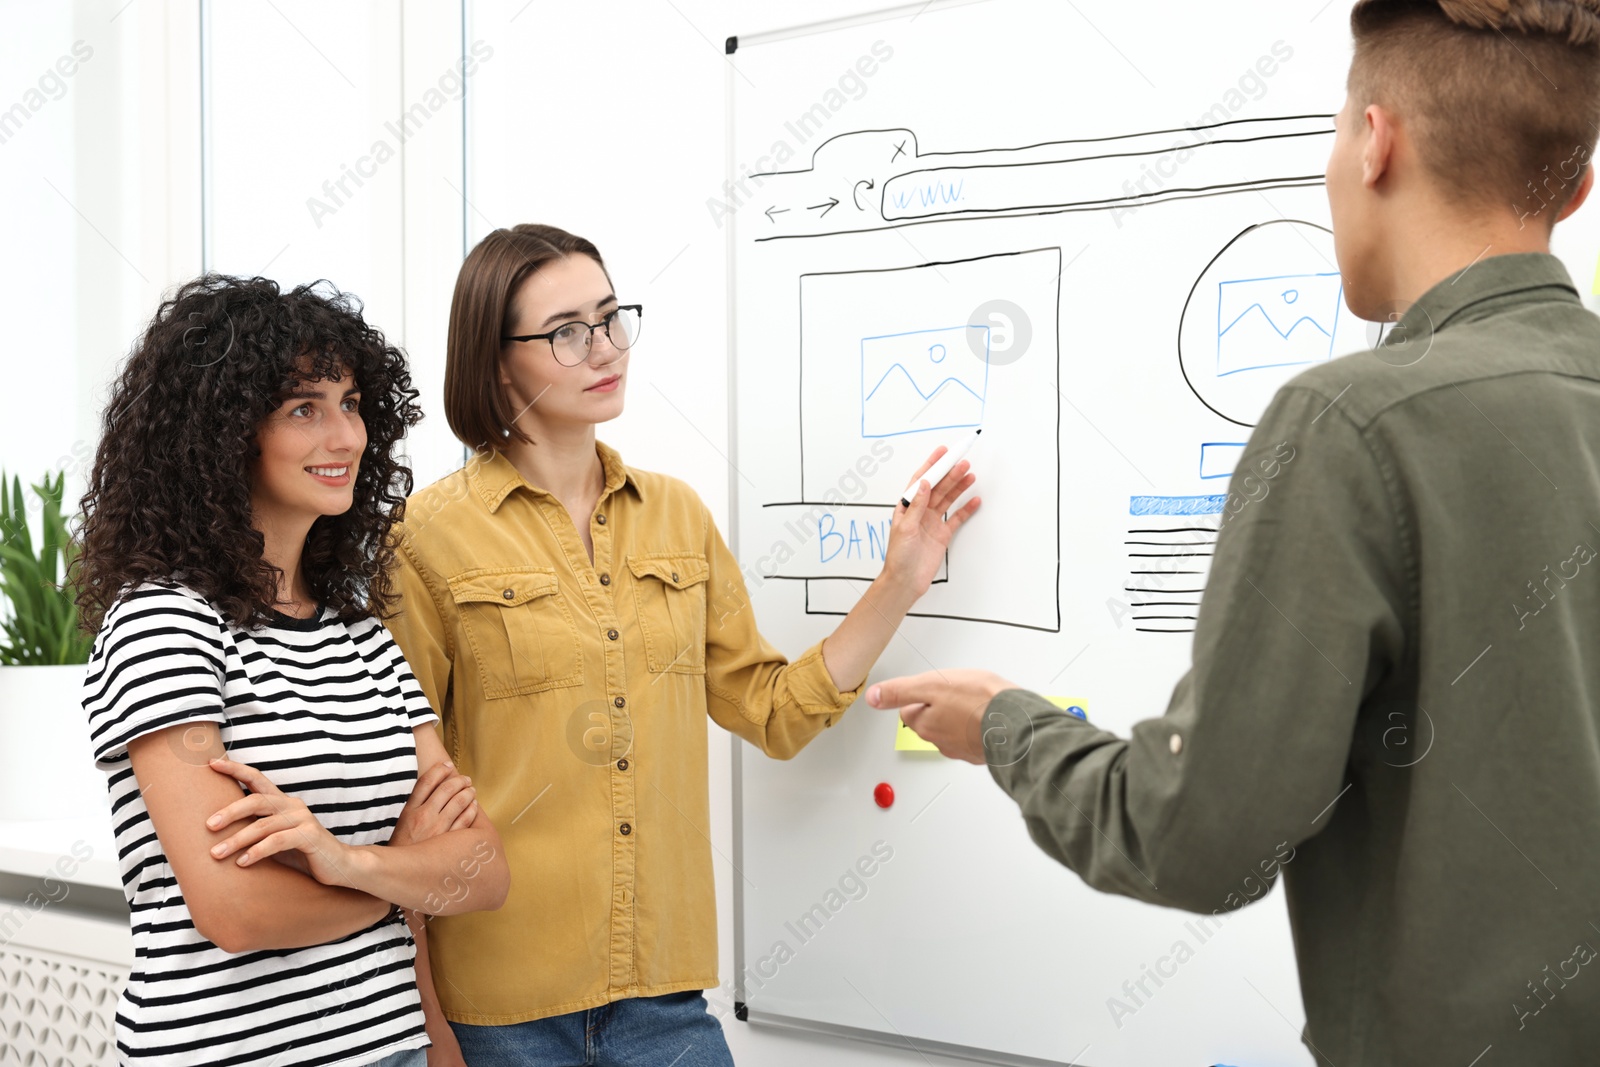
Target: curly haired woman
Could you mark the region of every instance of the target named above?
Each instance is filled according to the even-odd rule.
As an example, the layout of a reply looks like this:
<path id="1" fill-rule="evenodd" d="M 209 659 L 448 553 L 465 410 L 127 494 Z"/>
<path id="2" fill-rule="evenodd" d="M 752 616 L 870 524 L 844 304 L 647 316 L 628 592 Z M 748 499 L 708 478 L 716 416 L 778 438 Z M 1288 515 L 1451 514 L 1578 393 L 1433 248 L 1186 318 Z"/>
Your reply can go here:
<path id="1" fill-rule="evenodd" d="M 428 1044 L 405 911 L 449 914 L 499 907 L 509 884 L 499 838 L 435 735 L 433 710 L 379 619 L 391 603 L 389 533 L 412 481 L 395 448 L 418 414 L 403 355 L 363 320 L 354 299 L 316 284 L 282 292 L 269 280 L 209 276 L 190 282 L 162 305 L 115 383 L 84 507 L 78 600 L 87 626 L 99 627 L 84 691 L 97 763 L 108 775 L 121 874 L 130 909 L 136 961 L 115 1018 L 121 1064 L 415 1065 Z"/>

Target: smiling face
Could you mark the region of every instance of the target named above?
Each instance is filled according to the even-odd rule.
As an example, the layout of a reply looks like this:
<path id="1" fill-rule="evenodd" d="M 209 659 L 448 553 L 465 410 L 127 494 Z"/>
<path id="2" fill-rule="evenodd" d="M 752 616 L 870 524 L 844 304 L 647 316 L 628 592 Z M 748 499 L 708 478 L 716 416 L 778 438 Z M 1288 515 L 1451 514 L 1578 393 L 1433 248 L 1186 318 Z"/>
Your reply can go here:
<path id="1" fill-rule="evenodd" d="M 359 462 L 367 443 L 366 429 L 359 410 L 360 393 L 355 381 L 346 373 L 335 379 L 298 380 L 290 394 L 259 424 L 255 440 L 260 454 L 253 462 L 251 474 L 252 513 L 255 527 L 313 523 L 319 517 L 344 513 L 351 508 Z"/>
<path id="2" fill-rule="evenodd" d="M 624 405 L 628 352 L 612 345 L 604 328 L 593 331 L 587 360 L 573 367 L 560 364 L 549 340 L 506 342 L 501 350 L 500 381 L 520 429 L 535 437 L 557 426 L 590 426 L 619 417 Z M 523 281 L 512 298 L 505 336 L 549 333 L 570 322 L 598 324 L 618 303 L 607 274 L 594 258 L 579 254 L 550 261 Z"/>

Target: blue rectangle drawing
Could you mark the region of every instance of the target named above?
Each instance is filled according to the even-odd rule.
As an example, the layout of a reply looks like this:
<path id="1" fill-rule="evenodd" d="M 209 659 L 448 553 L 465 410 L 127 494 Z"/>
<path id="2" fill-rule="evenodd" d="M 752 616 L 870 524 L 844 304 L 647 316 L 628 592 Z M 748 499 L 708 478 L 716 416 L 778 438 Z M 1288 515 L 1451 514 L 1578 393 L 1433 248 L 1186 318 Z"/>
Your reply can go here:
<path id="1" fill-rule="evenodd" d="M 1225 478 L 1232 474 L 1246 446 L 1246 442 L 1202 442 L 1199 475 L 1201 479 Z"/>
<path id="2" fill-rule="evenodd" d="M 1213 495 L 1173 496 L 1138 495 L 1130 498 L 1129 514 L 1137 516 L 1157 515 L 1176 516 L 1192 516 L 1218 514 L 1222 512 L 1227 498 L 1225 493 Z"/>
<path id="3" fill-rule="evenodd" d="M 981 426 L 987 393 L 990 334 L 989 326 L 966 325 L 862 338 L 861 345 L 862 437 L 875 438 L 927 431 Z"/>
<path id="4" fill-rule="evenodd" d="M 1330 357 L 1342 300 L 1342 276 L 1334 272 L 1288 275 L 1218 282 L 1217 373 L 1218 378 L 1243 371 L 1324 361 Z"/>

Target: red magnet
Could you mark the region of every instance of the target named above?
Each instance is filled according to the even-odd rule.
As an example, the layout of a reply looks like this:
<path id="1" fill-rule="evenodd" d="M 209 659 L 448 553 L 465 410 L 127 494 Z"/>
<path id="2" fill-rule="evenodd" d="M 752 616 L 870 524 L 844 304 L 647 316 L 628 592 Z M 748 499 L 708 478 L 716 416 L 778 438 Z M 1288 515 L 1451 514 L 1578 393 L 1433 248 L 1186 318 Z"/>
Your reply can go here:
<path id="1" fill-rule="evenodd" d="M 879 807 L 887 809 L 894 803 L 894 791 L 891 785 L 885 782 L 877 785 L 874 791 L 874 799 Z"/>

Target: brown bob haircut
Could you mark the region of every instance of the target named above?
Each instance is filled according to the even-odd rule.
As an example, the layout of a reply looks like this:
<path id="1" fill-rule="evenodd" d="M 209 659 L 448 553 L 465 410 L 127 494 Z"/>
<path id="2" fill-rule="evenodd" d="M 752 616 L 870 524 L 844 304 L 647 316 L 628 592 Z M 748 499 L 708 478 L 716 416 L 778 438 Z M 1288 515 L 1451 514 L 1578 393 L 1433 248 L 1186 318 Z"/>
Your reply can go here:
<path id="1" fill-rule="evenodd" d="M 548 263 L 575 255 L 589 256 L 605 270 L 605 264 L 595 244 L 551 225 L 522 224 L 492 231 L 471 250 L 460 269 L 453 294 L 448 329 L 444 390 L 446 419 L 455 435 L 469 448 L 482 452 L 494 449 L 511 440 L 529 441 L 515 423 L 515 417 L 498 375 L 504 344 L 500 339 L 509 331 L 512 299 L 524 280 Z"/>
<path id="2" fill-rule="evenodd" d="M 1408 128 L 1422 163 L 1454 203 L 1475 208 L 1510 204 L 1524 219 L 1540 216 L 1548 228 L 1576 190 L 1590 161 L 1600 117 L 1600 0 L 1360 0 L 1350 14 L 1355 46 L 1348 87 L 1356 109 L 1375 103 L 1394 110 Z"/>

